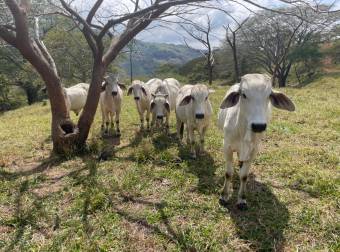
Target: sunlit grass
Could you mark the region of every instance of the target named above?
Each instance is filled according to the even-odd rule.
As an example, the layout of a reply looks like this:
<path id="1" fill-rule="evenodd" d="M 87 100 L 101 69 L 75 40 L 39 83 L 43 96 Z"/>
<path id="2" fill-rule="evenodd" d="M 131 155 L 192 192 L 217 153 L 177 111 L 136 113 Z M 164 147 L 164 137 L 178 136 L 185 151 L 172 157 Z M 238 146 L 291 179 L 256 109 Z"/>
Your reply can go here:
<path id="1" fill-rule="evenodd" d="M 340 86 L 340 78 L 336 76 L 322 77 L 304 88 L 287 88 L 282 90 L 290 96 L 297 105 L 297 111 L 293 113 L 274 110 L 272 122 L 253 166 L 248 188 L 249 210 L 242 213 L 232 206 L 229 210 L 218 205 L 218 196 L 223 183 L 224 163 L 222 148 L 222 133 L 216 128 L 216 116 L 219 104 L 227 88 L 215 86 L 216 92 L 211 96 L 215 114 L 206 142 L 207 152 L 205 156 L 195 161 L 189 159 L 189 149 L 179 145 L 175 138 L 175 117 L 171 118 L 171 135 L 153 134 L 138 134 L 138 117 L 132 97 L 124 97 L 123 114 L 121 120 L 122 137 L 110 160 L 98 163 L 96 160 L 100 151 L 106 144 L 100 140 L 100 118 L 98 112 L 89 139 L 93 152 L 88 155 L 67 160 L 49 159 L 51 148 L 49 107 L 38 104 L 2 114 L 0 118 L 0 250 L 33 251 L 106 251 L 181 251 L 245 251 L 249 250 L 310 251 L 336 251 L 340 250 L 339 237 L 339 220 Z M 234 189 L 239 186 L 238 178 L 235 174 Z"/>

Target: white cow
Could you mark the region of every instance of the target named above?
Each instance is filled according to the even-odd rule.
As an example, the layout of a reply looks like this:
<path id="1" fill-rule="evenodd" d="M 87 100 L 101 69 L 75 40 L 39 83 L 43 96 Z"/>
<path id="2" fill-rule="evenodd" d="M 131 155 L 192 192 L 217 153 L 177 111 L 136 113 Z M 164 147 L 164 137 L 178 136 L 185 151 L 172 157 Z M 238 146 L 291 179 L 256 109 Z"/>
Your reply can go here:
<path id="1" fill-rule="evenodd" d="M 145 85 L 145 83 L 139 80 L 134 80 L 131 85 L 128 89 L 127 95 L 129 96 L 133 93 L 134 98 L 139 115 L 140 116 L 141 128 L 142 130 L 144 127 L 144 115 L 146 111 L 146 114 L 147 128 L 149 129 L 150 112 L 151 108 L 150 109 L 151 100 L 151 96 L 149 88 Z"/>
<path id="2" fill-rule="evenodd" d="M 145 85 L 149 88 L 152 98 L 151 103 L 151 107 L 152 119 L 151 126 L 154 126 L 157 120 L 157 125 L 161 125 L 165 116 L 166 119 L 165 126 L 167 132 L 169 128 L 169 123 L 170 111 L 174 110 L 176 105 L 176 99 L 178 92 L 179 88 L 176 83 L 170 82 L 164 82 L 159 79 L 155 78 L 148 81 Z"/>
<path id="3" fill-rule="evenodd" d="M 112 76 L 107 76 L 104 80 L 102 87 L 103 91 L 100 95 L 100 104 L 102 115 L 102 123 L 101 127 L 103 131 L 105 128 L 105 133 L 109 133 L 109 125 L 111 121 L 111 128 L 114 124 L 113 116 L 115 116 L 116 128 L 116 135 L 120 137 L 119 119 L 121 110 L 121 106 L 123 98 L 123 93 L 122 89 L 126 89 L 124 85 L 118 82 L 118 79 Z"/>
<path id="4" fill-rule="evenodd" d="M 225 205 L 231 196 L 232 190 L 231 182 L 234 170 L 232 166 L 233 158 L 233 152 L 237 152 L 240 163 L 240 170 L 239 174 L 240 180 L 240 186 L 238 194 L 237 207 L 240 209 L 247 209 L 247 203 L 245 197 L 245 189 L 251 163 L 258 151 L 259 143 L 270 119 L 271 105 L 277 108 L 290 111 L 294 111 L 295 107 L 293 103 L 287 96 L 282 93 L 274 91 L 271 84 L 271 79 L 268 75 L 260 74 L 248 74 L 243 76 L 240 83 L 232 86 L 227 93 L 222 102 L 218 117 L 218 127 L 224 131 L 224 153 L 226 161 L 226 170 L 225 181 L 222 195 L 220 199 L 220 204 Z"/>
<path id="5" fill-rule="evenodd" d="M 63 88 L 66 104 L 67 110 L 70 111 L 72 110 L 78 117 L 79 112 L 82 110 L 85 105 L 87 97 L 89 86 L 89 84 L 85 83 L 79 83 L 75 85 L 68 88 Z"/>
<path id="6" fill-rule="evenodd" d="M 187 131 L 187 141 L 191 146 L 191 153 L 193 158 L 196 158 L 194 130 L 198 131 L 200 138 L 200 145 L 199 151 L 202 152 L 204 151 L 204 138 L 211 119 L 212 113 L 212 108 L 211 104 L 209 100 L 209 94 L 215 91 L 209 90 L 207 86 L 202 84 L 198 84 L 194 85 L 186 85 L 181 88 L 178 94 L 176 102 L 177 135 L 180 140 L 182 140 L 183 136 L 184 125 L 186 125 Z"/>
<path id="7" fill-rule="evenodd" d="M 181 88 L 181 85 L 177 79 L 173 78 L 168 78 L 163 80 L 164 83 L 173 84 L 177 86 L 179 88 Z"/>

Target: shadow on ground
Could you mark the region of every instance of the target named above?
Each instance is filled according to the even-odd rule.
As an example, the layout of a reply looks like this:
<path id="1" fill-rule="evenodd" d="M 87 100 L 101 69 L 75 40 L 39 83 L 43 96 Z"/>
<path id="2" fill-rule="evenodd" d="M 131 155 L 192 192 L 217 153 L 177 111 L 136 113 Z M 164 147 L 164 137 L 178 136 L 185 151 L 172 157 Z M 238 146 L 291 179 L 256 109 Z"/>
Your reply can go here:
<path id="1" fill-rule="evenodd" d="M 289 219 L 289 213 L 287 207 L 281 202 L 267 185 L 255 180 L 255 175 L 250 175 L 247 186 L 248 190 L 247 197 L 247 201 L 249 205 L 249 209 L 245 211 L 241 211 L 237 209 L 236 204 L 238 186 L 234 188 L 234 193 L 232 199 L 227 207 L 232 220 L 236 227 L 238 237 L 250 244 L 251 248 L 256 251 L 284 251 L 284 246 L 285 242 L 284 231 L 287 228 Z M 234 183 L 235 186 L 238 183 Z"/>

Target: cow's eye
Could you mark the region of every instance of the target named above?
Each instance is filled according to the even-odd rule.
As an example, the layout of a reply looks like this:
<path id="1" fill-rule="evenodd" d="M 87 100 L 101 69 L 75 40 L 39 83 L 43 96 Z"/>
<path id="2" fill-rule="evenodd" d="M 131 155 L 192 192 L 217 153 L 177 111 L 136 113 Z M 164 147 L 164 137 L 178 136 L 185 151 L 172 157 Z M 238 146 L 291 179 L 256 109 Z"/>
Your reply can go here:
<path id="1" fill-rule="evenodd" d="M 244 94 L 242 94 L 242 97 L 245 99 L 248 97 Z"/>

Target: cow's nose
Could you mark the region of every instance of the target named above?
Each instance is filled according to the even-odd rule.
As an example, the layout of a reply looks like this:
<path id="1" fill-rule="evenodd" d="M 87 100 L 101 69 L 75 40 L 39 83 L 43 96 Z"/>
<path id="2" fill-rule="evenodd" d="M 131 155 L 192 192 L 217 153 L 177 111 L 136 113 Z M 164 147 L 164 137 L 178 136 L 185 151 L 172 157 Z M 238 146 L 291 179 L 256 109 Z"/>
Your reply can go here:
<path id="1" fill-rule="evenodd" d="M 112 95 L 115 96 L 117 95 L 117 91 L 112 91 Z"/>
<path id="2" fill-rule="evenodd" d="M 253 133 L 254 132 L 262 132 L 266 130 L 267 124 L 263 124 L 253 123 L 251 125 Z"/>
<path id="3" fill-rule="evenodd" d="M 135 97 L 133 98 L 137 101 L 140 100 L 140 97 Z"/>
<path id="4" fill-rule="evenodd" d="M 203 119 L 204 118 L 204 114 L 196 114 L 196 119 Z"/>
<path id="5" fill-rule="evenodd" d="M 159 120 L 163 119 L 163 116 L 162 115 L 157 115 L 157 119 L 161 119 Z"/>

